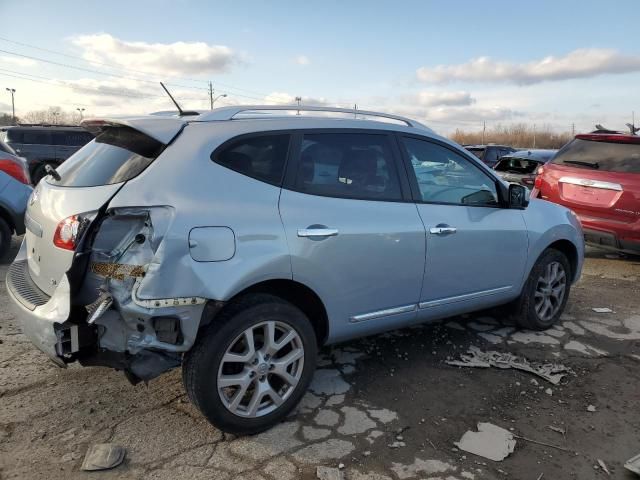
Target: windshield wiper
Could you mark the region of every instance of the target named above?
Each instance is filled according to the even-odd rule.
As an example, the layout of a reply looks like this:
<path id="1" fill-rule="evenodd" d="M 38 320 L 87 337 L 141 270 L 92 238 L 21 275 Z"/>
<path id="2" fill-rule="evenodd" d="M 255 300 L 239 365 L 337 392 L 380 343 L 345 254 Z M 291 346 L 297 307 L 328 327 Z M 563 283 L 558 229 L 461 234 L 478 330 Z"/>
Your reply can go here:
<path id="1" fill-rule="evenodd" d="M 592 163 L 588 162 L 573 160 L 566 160 L 562 163 L 569 164 L 573 164 L 577 165 L 584 166 L 594 169 L 599 169 L 599 164 L 596 162 Z"/>

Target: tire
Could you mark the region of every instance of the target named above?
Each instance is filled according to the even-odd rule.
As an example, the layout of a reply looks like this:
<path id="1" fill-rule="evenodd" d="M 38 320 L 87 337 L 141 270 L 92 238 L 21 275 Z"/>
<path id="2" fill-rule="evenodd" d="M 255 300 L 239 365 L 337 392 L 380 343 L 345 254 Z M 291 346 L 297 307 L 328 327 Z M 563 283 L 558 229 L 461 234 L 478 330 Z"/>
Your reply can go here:
<path id="1" fill-rule="evenodd" d="M 9 224 L 2 218 L 0 218 L 0 259 L 4 260 L 10 250 L 11 244 L 12 235 L 13 231 Z"/>
<path id="2" fill-rule="evenodd" d="M 545 330 L 556 324 L 564 310 L 570 293 L 572 273 L 571 266 L 566 256 L 560 251 L 551 248 L 544 251 L 534 265 L 524 286 L 521 294 L 514 304 L 513 314 L 518 325 L 524 328 L 534 330 Z M 561 285 L 563 285 L 561 299 L 557 294 Z M 547 280 L 552 280 L 550 287 Z M 545 302 L 549 302 L 550 308 Z"/>
<path id="3" fill-rule="evenodd" d="M 266 430 L 279 422 L 295 407 L 306 391 L 315 371 L 317 348 L 315 332 L 309 320 L 297 307 L 275 296 L 266 294 L 253 294 L 242 298 L 226 306 L 210 324 L 206 326 L 190 351 L 185 354 L 182 367 L 183 382 L 189 398 L 208 420 L 216 427 L 225 432 L 240 435 L 254 434 Z M 270 324 L 276 333 L 272 335 L 275 341 L 270 350 L 264 341 Z M 220 381 L 242 378 L 242 385 L 239 381 L 228 383 L 227 387 L 219 388 Z M 253 338 L 254 352 L 248 347 L 248 330 Z M 278 344 L 292 337 L 289 343 L 282 343 L 278 351 L 274 350 Z M 276 396 L 262 392 L 269 388 Z M 297 358 L 285 367 L 287 359 Z M 291 383 L 284 381 L 287 375 Z"/>

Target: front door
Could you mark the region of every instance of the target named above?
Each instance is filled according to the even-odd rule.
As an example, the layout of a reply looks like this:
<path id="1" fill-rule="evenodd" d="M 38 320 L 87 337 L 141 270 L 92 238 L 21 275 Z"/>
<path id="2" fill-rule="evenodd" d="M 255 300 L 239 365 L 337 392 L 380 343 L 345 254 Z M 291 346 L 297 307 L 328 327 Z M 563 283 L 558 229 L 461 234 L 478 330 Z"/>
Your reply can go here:
<path id="1" fill-rule="evenodd" d="M 424 228 L 415 206 L 409 199 L 408 183 L 399 176 L 396 145 L 392 136 L 385 133 L 347 133 L 331 131 L 332 133 L 306 133 L 298 142 L 299 147 L 292 166 L 296 173 L 292 184 L 283 188 L 280 200 L 280 210 L 291 255 L 293 278 L 315 290 L 324 301 L 331 327 L 329 340 L 334 341 L 384 330 L 409 323 L 415 319 L 422 281 L 425 257 Z"/>
<path id="2" fill-rule="evenodd" d="M 420 317 L 426 317 L 458 313 L 501 303 L 517 295 L 521 286 L 527 257 L 528 237 L 522 211 L 500 207 L 495 179 L 472 159 L 441 143 L 415 137 L 403 136 L 400 141 L 417 195 L 417 207 L 426 229 L 426 261 L 424 279 L 420 297 Z"/>

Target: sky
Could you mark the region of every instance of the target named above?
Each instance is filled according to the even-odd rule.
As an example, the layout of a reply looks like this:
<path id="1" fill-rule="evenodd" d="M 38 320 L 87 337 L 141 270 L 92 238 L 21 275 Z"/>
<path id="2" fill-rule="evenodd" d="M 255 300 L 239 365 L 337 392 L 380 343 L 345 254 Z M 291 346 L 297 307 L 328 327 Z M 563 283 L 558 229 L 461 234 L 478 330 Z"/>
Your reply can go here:
<path id="1" fill-rule="evenodd" d="M 519 2 L 498 0 L 398 1 L 237 1 L 137 0 L 100 2 L 63 0 L 52 2 L 0 0 L 0 112 L 11 112 L 11 96 L 4 88 L 15 88 L 16 115 L 56 106 L 71 112 L 83 107 L 85 116 L 141 114 L 174 108 L 157 82 L 164 81 L 184 109 L 209 109 L 208 81 L 213 84 L 217 106 L 236 104 L 292 104 L 299 95 L 303 104 L 340 106 L 383 111 L 410 116 L 445 134 L 459 129 L 472 130 L 516 123 L 536 124 L 558 131 L 589 131 L 596 123 L 622 130 L 635 111 L 640 119 L 640 42 L 637 34 L 640 2 L 636 0 Z"/>

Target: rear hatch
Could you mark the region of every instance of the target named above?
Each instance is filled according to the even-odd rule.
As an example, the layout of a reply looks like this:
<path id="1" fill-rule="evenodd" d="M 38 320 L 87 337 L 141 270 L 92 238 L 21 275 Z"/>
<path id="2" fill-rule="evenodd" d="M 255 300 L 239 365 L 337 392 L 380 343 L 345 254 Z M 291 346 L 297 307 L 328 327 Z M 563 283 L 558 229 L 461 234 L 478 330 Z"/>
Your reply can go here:
<path id="1" fill-rule="evenodd" d="M 96 139 L 87 144 L 56 169 L 58 175 L 48 175 L 38 185 L 30 199 L 25 218 L 27 230 L 25 237 L 28 259 L 29 274 L 37 286 L 48 295 L 52 295 L 65 272 L 70 268 L 75 253 L 76 241 L 81 237 L 82 232 L 124 184 L 147 168 L 161 153 L 168 143 L 181 131 L 185 122 L 177 118 L 143 119 L 115 120 L 92 120 L 84 122 L 83 126 L 96 134 Z"/>
<path id="2" fill-rule="evenodd" d="M 640 137 L 628 135 L 585 134 L 579 135 L 562 149 L 544 169 L 544 174 L 539 177 L 538 183 L 541 197 L 569 207 L 584 218 L 595 220 L 601 219 L 615 222 L 628 223 L 637 221 L 640 217 Z"/>

